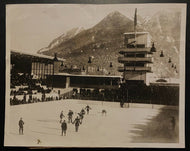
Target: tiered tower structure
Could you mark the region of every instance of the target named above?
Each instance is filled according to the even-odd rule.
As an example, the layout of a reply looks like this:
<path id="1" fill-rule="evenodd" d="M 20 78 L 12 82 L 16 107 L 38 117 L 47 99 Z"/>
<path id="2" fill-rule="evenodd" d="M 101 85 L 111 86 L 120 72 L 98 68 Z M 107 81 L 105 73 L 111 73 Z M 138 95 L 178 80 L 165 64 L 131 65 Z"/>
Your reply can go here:
<path id="1" fill-rule="evenodd" d="M 152 72 L 151 64 L 153 63 L 153 60 L 151 48 L 151 43 L 150 36 L 148 32 L 132 32 L 130 33 L 124 33 L 124 46 L 119 53 L 123 55 L 123 56 L 118 58 L 119 63 L 121 63 L 124 65 L 123 66 L 118 68 L 119 73 L 120 72 L 123 72 L 123 77 L 125 81 L 139 81 L 146 83 L 147 75 L 148 72 Z"/>
<path id="2" fill-rule="evenodd" d="M 124 82 L 126 82 L 128 83 L 132 81 L 135 82 L 142 82 L 147 84 L 147 74 L 148 72 L 152 72 L 151 65 L 153 62 L 153 60 L 152 53 L 156 51 L 156 50 L 153 43 L 151 48 L 150 49 L 151 43 L 151 41 L 150 36 L 148 32 L 137 32 L 136 25 L 137 27 L 137 9 L 135 9 L 134 22 L 134 32 L 126 33 L 124 33 L 124 46 L 119 53 L 123 55 L 123 56 L 118 58 L 118 62 L 123 64 L 123 66 L 118 68 L 119 73 L 120 72 L 123 72 L 123 76 Z"/>

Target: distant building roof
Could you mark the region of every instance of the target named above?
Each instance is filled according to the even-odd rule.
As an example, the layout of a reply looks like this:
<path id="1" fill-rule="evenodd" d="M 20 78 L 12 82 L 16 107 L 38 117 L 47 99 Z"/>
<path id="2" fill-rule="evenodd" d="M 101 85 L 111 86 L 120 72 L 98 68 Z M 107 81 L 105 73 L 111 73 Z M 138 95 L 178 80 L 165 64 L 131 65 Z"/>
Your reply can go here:
<path id="1" fill-rule="evenodd" d="M 56 75 L 69 76 L 73 76 L 86 77 L 99 77 L 102 78 L 100 77 L 111 78 L 122 78 L 122 76 L 118 76 L 104 75 L 78 75 L 74 74 L 60 73 L 56 73 L 58 74 L 53 74 Z"/>
<path id="2" fill-rule="evenodd" d="M 36 57 L 49 59 L 53 60 L 54 58 L 54 57 L 40 54 L 28 52 L 24 52 L 17 50 L 11 50 L 11 53 L 17 53 L 21 55 L 25 55 L 32 56 Z M 58 58 L 59 61 L 64 61 L 66 60 L 62 58 Z"/>
<path id="3" fill-rule="evenodd" d="M 179 79 L 171 78 L 156 78 L 150 82 L 150 85 L 154 85 L 157 86 L 155 85 L 160 86 L 179 86 L 180 84 L 180 83 Z"/>
<path id="4" fill-rule="evenodd" d="M 167 80 L 163 79 L 160 79 L 156 80 L 156 82 L 167 82 Z"/>
<path id="5" fill-rule="evenodd" d="M 162 82 L 158 82 L 156 83 L 150 83 L 151 86 L 175 86 L 179 87 L 181 85 L 178 83 L 170 83 Z"/>

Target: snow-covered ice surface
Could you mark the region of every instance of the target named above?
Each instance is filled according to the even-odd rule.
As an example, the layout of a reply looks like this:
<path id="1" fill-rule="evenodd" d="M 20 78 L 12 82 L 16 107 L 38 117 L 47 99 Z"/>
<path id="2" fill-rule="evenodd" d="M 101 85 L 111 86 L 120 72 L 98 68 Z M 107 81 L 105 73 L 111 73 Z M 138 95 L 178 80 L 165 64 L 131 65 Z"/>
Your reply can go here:
<path id="1" fill-rule="evenodd" d="M 10 120 L 8 126 L 8 130 L 5 137 L 5 146 L 36 146 L 77 147 L 127 147 L 127 144 L 132 142 L 132 137 L 139 135 L 132 132 L 133 131 L 141 131 L 141 129 L 135 128 L 134 124 L 139 124 L 146 125 L 149 120 L 159 114 L 160 110 L 153 108 L 136 108 L 132 107 L 128 108 L 120 108 L 119 103 L 113 102 L 108 102 L 80 100 L 70 100 L 53 101 L 49 102 L 42 102 L 30 104 L 20 105 L 14 106 L 10 106 Z M 81 125 L 78 132 L 75 132 L 74 124 L 67 123 L 68 128 L 66 136 L 61 136 L 61 128 L 59 115 L 62 109 L 67 121 L 67 114 L 70 108 L 74 111 L 74 117 L 76 117 L 78 112 L 88 104 L 91 108 L 89 115 L 85 115 Z M 18 122 L 21 116 L 24 122 L 24 135 L 18 135 Z M 101 113 L 102 109 L 104 109 L 107 111 L 107 115 L 103 117 Z M 41 141 L 38 145 L 37 143 L 38 138 Z"/>

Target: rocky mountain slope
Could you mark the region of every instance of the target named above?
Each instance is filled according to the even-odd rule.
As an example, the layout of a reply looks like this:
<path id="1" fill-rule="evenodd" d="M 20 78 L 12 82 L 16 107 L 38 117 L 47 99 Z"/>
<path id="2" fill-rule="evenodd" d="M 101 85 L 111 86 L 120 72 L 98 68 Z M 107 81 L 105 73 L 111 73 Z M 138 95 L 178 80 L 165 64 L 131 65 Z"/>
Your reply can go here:
<path id="1" fill-rule="evenodd" d="M 152 37 L 152 41 L 155 41 L 157 49 L 157 51 L 154 55 L 154 66 L 153 71 L 158 75 L 166 77 L 179 77 L 179 63 L 180 43 L 180 25 L 181 21 L 180 18 L 180 13 L 176 11 L 177 12 L 175 12 L 168 10 L 167 11 L 163 11 L 159 12 L 153 16 L 150 20 L 145 23 L 144 29 L 150 33 Z M 159 57 L 161 52 L 162 50 L 164 53 L 164 57 Z M 168 63 L 169 59 L 170 57 L 171 59 L 171 63 Z M 176 69 L 172 67 L 172 63 L 174 67 L 176 66 Z"/>
<path id="2" fill-rule="evenodd" d="M 85 30 L 76 28 L 71 30 L 57 38 L 52 41 L 49 46 L 38 51 L 40 53 L 53 56 L 55 52 L 60 57 L 65 57 L 67 66 L 74 65 L 81 67 L 91 66 L 95 68 L 104 68 L 108 72 L 118 75 L 122 73 L 117 72 L 117 67 L 122 65 L 117 61 L 119 54 L 119 49 L 123 44 L 123 32 L 132 32 L 134 28 L 134 22 L 119 12 L 116 11 L 109 14 L 102 20 L 93 27 Z M 179 77 L 179 51 L 180 29 L 180 13 L 171 11 L 167 10 L 169 11 L 163 12 L 159 12 L 153 16 L 149 19 L 138 16 L 139 20 L 138 21 L 137 31 L 148 31 L 151 35 L 158 52 L 154 53 L 154 60 L 153 71 L 157 76 L 168 77 Z M 88 62 L 89 56 L 92 56 L 92 62 L 90 65 Z M 165 57 L 159 57 L 162 49 Z M 169 56 L 173 63 L 168 63 Z M 110 68 L 110 63 L 111 61 L 114 67 Z M 176 69 L 172 68 L 172 64 L 176 65 Z"/>

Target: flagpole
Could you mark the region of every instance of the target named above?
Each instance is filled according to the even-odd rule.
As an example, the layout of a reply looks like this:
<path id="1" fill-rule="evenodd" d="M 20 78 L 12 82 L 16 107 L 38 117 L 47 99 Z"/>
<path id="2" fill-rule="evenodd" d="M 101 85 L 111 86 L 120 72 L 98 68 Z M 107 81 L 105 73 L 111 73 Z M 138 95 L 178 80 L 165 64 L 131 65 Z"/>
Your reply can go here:
<path id="1" fill-rule="evenodd" d="M 136 44 L 136 31 L 137 19 L 137 8 L 135 8 L 135 12 L 134 21 L 134 27 L 135 39 L 135 46 Z"/>
<path id="2" fill-rule="evenodd" d="M 136 36 L 136 32 L 137 18 L 137 8 L 135 8 L 134 22 L 134 33 L 135 47 L 135 51 L 137 48 Z M 134 64 L 134 69 L 135 71 L 136 62 Z M 136 52 L 135 54 L 135 60 L 136 58 Z"/>

